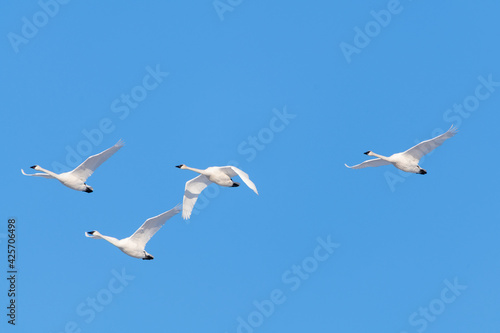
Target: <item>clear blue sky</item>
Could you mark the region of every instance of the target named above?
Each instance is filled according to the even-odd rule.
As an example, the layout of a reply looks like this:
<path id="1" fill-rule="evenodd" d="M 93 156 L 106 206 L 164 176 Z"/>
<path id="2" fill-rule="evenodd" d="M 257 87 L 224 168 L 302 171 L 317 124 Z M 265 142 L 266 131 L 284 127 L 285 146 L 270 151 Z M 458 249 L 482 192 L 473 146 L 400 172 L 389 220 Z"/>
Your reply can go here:
<path id="1" fill-rule="evenodd" d="M 1 85 L 2 199 L 0 204 L 1 330 L 24 332 L 329 332 L 499 332 L 500 276 L 498 145 L 500 134 L 499 3 L 495 1 L 373 1 L 363 4 L 347 2 L 228 1 L 113 3 L 44 0 L 27 2 L 7 1 L 0 12 Z M 258 197 L 248 187 L 208 189 L 188 224 L 177 214 L 151 239 L 146 248 L 156 259 L 146 262 L 125 255 L 107 242 L 84 237 L 89 229 L 120 238 L 130 236 L 145 220 L 181 203 L 185 183 L 196 174 L 173 167 L 182 163 L 199 168 L 233 163 L 248 173 L 260 192 Z M 392 166 L 355 170 L 344 167 L 364 161 L 366 149 L 386 156 L 406 149 L 449 128 L 454 123 L 460 131 L 420 163 L 428 175 L 402 175 Z M 87 182 L 95 191 L 89 194 L 68 189 L 56 181 L 22 176 L 20 169 L 36 164 L 56 171 L 72 169 L 80 160 L 114 145 L 121 138 L 127 144 L 98 169 Z M 7 324 L 7 219 L 17 219 L 17 266 L 16 329 Z"/>

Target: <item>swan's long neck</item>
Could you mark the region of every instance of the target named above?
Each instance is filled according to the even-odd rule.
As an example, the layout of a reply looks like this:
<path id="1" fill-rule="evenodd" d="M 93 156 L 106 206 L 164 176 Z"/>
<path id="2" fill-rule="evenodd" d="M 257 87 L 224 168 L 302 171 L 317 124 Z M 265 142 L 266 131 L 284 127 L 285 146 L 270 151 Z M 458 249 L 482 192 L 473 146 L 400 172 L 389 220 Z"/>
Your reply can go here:
<path id="1" fill-rule="evenodd" d="M 198 173 L 201 174 L 205 175 L 206 174 L 205 170 L 198 169 L 189 167 L 185 165 L 184 165 L 180 168 L 190 170 Z"/>
<path id="2" fill-rule="evenodd" d="M 37 165 L 34 169 L 38 171 L 40 171 L 44 172 L 49 175 L 57 179 L 59 175 L 51 171 L 45 169 Z"/>
<path id="3" fill-rule="evenodd" d="M 119 240 L 116 238 L 99 234 L 100 238 L 101 238 L 107 241 L 116 246 L 118 246 Z"/>
<path id="4" fill-rule="evenodd" d="M 391 162 L 389 158 L 385 156 L 380 155 L 376 153 L 370 151 L 367 155 L 370 156 L 374 156 L 386 161 Z"/>

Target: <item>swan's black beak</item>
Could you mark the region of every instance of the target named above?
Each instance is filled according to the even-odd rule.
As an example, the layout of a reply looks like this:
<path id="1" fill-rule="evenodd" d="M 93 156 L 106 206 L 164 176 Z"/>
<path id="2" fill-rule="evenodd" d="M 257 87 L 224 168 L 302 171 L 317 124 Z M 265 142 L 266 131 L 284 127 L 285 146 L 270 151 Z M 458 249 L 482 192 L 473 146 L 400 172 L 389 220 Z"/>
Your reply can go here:
<path id="1" fill-rule="evenodd" d="M 427 175 L 427 171 L 423 169 L 420 169 L 419 174 L 425 175 L 426 173 Z"/>
<path id="2" fill-rule="evenodd" d="M 372 151 L 368 151 L 363 154 L 367 155 Z"/>
<path id="3" fill-rule="evenodd" d="M 233 182 L 232 186 L 230 187 L 236 187 L 240 186 L 240 184 L 236 182 Z"/>
<path id="4" fill-rule="evenodd" d="M 93 235 L 95 231 L 91 231 L 87 232 L 87 234 L 92 235 Z"/>
<path id="5" fill-rule="evenodd" d="M 145 258 L 142 259 L 145 260 L 151 260 L 155 258 L 151 255 L 149 254 L 148 254 L 146 254 Z"/>
<path id="6" fill-rule="evenodd" d="M 92 193 L 93 191 L 92 187 L 88 186 L 87 186 L 84 192 L 88 193 Z"/>
<path id="7" fill-rule="evenodd" d="M 182 165 L 178 165 L 175 167 L 180 168 L 184 165 L 180 164 Z"/>
<path id="8" fill-rule="evenodd" d="M 31 166 L 30 168 L 34 169 L 38 166 L 36 165 Z"/>

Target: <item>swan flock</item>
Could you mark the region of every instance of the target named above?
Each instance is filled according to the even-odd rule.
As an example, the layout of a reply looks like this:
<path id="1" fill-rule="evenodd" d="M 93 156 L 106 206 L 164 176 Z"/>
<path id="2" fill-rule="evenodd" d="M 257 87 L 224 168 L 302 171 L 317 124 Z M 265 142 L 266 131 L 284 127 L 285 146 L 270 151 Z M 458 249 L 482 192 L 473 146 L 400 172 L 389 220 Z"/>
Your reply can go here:
<path id="1" fill-rule="evenodd" d="M 189 170 L 200 174 L 185 183 L 182 205 L 178 205 L 162 214 L 147 219 L 131 236 L 121 239 L 104 235 L 96 230 L 86 232 L 84 236 L 95 239 L 104 239 L 131 257 L 146 260 L 155 259 L 152 255 L 145 251 L 145 246 L 155 233 L 171 218 L 182 211 L 182 219 L 189 219 L 198 197 L 204 189 L 212 183 L 225 187 L 239 187 L 239 183 L 234 181 L 233 177 L 238 177 L 252 190 L 258 195 L 258 191 L 255 184 L 251 181 L 247 173 L 234 166 L 215 166 L 204 169 L 197 169 L 181 164 L 177 166 L 178 169 Z M 353 166 L 344 165 L 349 168 L 357 169 L 382 166 L 391 164 L 402 171 L 424 175 L 428 172 L 419 166 L 419 162 L 423 156 L 429 153 L 457 133 L 457 129 L 452 125 L 448 131 L 429 140 L 424 141 L 403 152 L 393 154 L 387 157 L 370 151 L 365 152 L 366 155 L 376 157 Z M 87 180 L 99 166 L 125 145 L 121 139 L 115 145 L 100 153 L 89 157 L 72 171 L 58 174 L 36 165 L 30 167 L 41 173 L 28 174 L 21 169 L 22 174 L 26 176 L 32 176 L 58 180 L 64 185 L 74 190 L 90 193 L 94 191 L 92 187 L 86 184 Z"/>

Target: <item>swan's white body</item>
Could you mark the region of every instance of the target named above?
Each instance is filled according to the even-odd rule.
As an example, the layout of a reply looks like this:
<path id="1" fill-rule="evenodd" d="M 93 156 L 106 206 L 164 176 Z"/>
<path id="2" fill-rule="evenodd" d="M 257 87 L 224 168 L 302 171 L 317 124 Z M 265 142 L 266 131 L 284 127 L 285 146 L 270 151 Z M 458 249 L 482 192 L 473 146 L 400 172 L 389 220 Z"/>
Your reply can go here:
<path id="1" fill-rule="evenodd" d="M 38 171 L 42 171 L 44 173 L 26 174 L 21 168 L 22 173 L 27 176 L 36 176 L 46 178 L 53 178 L 59 180 L 64 185 L 72 189 L 89 193 L 93 192 L 93 188 L 85 183 L 86 181 L 99 166 L 110 157 L 124 145 L 121 140 L 110 148 L 98 154 L 91 156 L 72 171 L 59 174 L 53 172 L 45 169 L 37 165 L 30 167 Z"/>
<path id="2" fill-rule="evenodd" d="M 98 231 L 85 232 L 85 236 L 96 239 L 103 239 L 118 247 L 123 252 L 132 257 L 147 260 L 155 259 L 153 256 L 145 251 L 145 247 L 147 243 L 151 238 L 165 223 L 169 219 L 181 211 L 180 205 L 178 205 L 172 209 L 157 216 L 147 219 L 139 229 L 131 236 L 120 240 L 116 238 L 100 234 Z"/>
<path id="3" fill-rule="evenodd" d="M 239 183 L 235 183 L 231 178 L 237 176 L 241 178 L 246 185 L 250 188 L 258 195 L 257 189 L 254 183 L 249 178 L 248 174 L 233 166 L 211 167 L 204 170 L 192 168 L 184 165 L 179 165 L 178 168 L 183 169 L 191 170 L 200 174 L 200 175 L 185 183 L 185 192 L 183 200 L 183 210 L 182 217 L 185 219 L 189 219 L 195 204 L 199 195 L 206 187 L 212 183 L 227 187 L 235 187 L 239 186 Z"/>
<path id="4" fill-rule="evenodd" d="M 424 141 L 418 144 L 404 152 L 394 154 L 388 157 L 383 156 L 369 151 L 364 154 L 377 157 L 376 159 L 369 160 L 357 165 L 351 167 L 345 164 L 347 168 L 359 169 L 367 167 L 374 167 L 392 164 L 397 168 L 405 172 L 421 174 L 425 174 L 428 172 L 421 168 L 418 164 L 421 158 L 442 144 L 446 140 L 457 134 L 457 129 L 452 126 L 448 131 L 432 139 Z"/>

